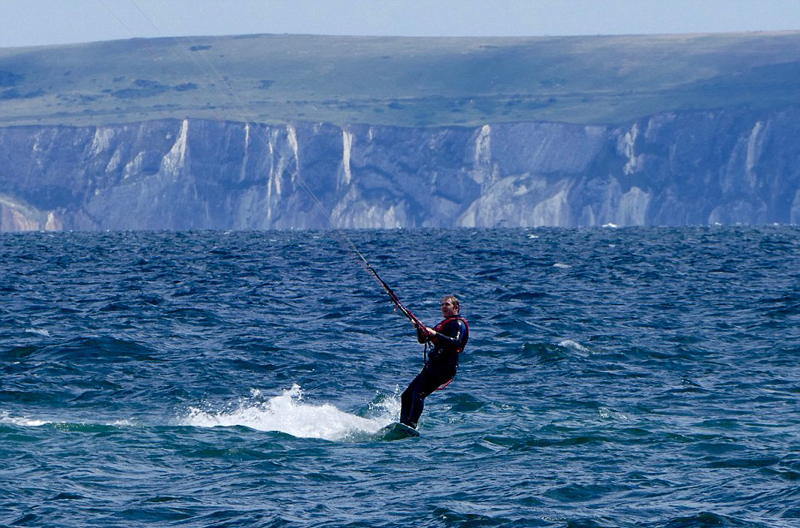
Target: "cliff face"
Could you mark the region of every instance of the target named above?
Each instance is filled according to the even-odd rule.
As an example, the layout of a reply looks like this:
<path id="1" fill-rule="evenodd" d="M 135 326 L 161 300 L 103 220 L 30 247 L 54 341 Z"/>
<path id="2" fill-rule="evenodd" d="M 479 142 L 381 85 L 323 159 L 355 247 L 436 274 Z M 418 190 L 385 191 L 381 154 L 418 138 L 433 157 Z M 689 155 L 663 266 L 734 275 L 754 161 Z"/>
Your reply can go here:
<path id="1" fill-rule="evenodd" d="M 661 225 L 800 222 L 800 111 L 791 109 L 762 115 L 744 111 L 660 114 L 619 128 L 536 122 L 488 125 L 478 128 L 412 128 L 361 126 L 340 127 L 308 123 L 275 126 L 199 120 L 169 120 L 105 127 L 0 127 L 0 230 L 235 229 L 366 227 L 538 226 Z"/>

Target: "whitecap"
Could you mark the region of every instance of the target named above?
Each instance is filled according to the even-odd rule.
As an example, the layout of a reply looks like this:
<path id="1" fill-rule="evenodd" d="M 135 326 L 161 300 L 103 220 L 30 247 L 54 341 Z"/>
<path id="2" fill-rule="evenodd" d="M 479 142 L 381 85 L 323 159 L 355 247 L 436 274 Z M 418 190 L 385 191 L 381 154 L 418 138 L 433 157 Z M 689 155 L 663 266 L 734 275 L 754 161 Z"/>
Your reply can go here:
<path id="1" fill-rule="evenodd" d="M 579 343 L 575 341 L 567 339 L 562 341 L 557 344 L 562 347 L 567 348 L 578 351 L 587 353 L 591 351 Z"/>
<path id="2" fill-rule="evenodd" d="M 132 419 L 128 418 L 129 419 L 120 419 L 112 421 L 106 424 L 114 427 L 135 427 L 139 425 L 137 422 Z"/>
<path id="3" fill-rule="evenodd" d="M 24 417 L 14 417 L 10 416 L 7 412 L 3 411 L 4 412 L 0 412 L 0 423 L 18 426 L 27 427 L 37 427 L 51 423 L 53 423 L 49 421 L 41 420 Z"/>
<path id="4" fill-rule="evenodd" d="M 628 416 L 624 414 L 605 407 L 601 407 L 598 409 L 598 413 L 601 419 L 606 420 L 625 421 L 629 420 Z"/>

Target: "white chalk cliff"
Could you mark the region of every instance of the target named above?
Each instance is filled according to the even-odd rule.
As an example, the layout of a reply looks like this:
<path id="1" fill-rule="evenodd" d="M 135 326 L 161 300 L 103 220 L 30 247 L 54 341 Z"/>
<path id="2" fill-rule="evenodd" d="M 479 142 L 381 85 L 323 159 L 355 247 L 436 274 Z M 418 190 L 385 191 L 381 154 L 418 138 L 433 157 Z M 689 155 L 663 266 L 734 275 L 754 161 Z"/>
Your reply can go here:
<path id="1" fill-rule="evenodd" d="M 487 125 L 475 128 L 409 128 L 356 125 L 343 128 L 321 123 L 267 125 L 189 119 L 157 121 L 102 127 L 0 127 L 0 231 L 44 230 L 201 229 L 343 228 L 650 225 L 800 223 L 800 111 L 789 109 L 769 114 L 732 110 L 660 114 L 618 128 L 537 122 Z"/>

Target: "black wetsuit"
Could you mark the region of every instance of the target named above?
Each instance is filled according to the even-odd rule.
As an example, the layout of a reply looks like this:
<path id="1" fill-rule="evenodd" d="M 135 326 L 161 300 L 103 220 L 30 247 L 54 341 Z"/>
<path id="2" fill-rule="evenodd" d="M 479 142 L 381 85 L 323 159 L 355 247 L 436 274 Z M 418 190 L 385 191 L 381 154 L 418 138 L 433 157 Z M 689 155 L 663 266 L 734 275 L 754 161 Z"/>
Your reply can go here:
<path id="1" fill-rule="evenodd" d="M 457 370 L 459 355 L 467 343 L 469 331 L 467 323 L 463 318 L 456 316 L 442 321 L 435 328 L 438 335 L 432 339 L 433 349 L 429 352 L 427 360 L 423 369 L 408 386 L 401 396 L 402 407 L 400 417 L 400 422 L 415 428 L 424 407 L 424 399 L 438 388 L 453 379 Z M 427 340 L 418 328 L 418 339 L 421 344 Z"/>

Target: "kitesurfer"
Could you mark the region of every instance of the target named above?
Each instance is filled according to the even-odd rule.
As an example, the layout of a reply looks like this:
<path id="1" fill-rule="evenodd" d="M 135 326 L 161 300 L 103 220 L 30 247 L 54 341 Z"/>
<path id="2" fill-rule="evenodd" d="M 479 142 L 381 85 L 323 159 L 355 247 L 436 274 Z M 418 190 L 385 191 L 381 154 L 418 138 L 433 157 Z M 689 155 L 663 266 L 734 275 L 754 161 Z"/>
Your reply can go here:
<path id="1" fill-rule="evenodd" d="M 417 331 L 418 342 L 432 345 L 432 349 L 427 355 L 425 365 L 401 396 L 401 409 L 400 422 L 415 429 L 424 407 L 424 399 L 439 388 L 443 388 L 452 381 L 456 373 L 460 354 L 467 343 L 469 332 L 467 321 L 460 316 L 460 302 L 453 294 L 443 297 L 441 307 L 443 320 L 433 328 L 413 323 Z"/>

